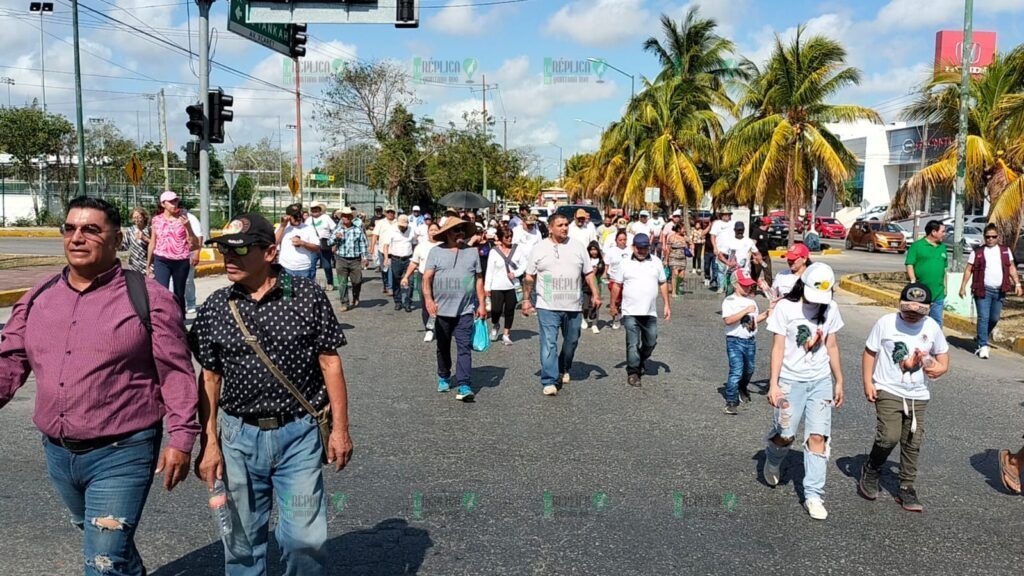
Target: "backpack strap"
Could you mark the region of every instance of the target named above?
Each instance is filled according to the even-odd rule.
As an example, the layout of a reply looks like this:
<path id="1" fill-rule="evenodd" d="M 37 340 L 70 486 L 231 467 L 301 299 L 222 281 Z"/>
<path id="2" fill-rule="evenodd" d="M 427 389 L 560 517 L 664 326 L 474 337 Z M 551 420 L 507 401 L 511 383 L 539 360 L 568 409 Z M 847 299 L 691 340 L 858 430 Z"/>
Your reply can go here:
<path id="1" fill-rule="evenodd" d="M 136 314 L 146 330 L 151 335 L 152 333 L 151 312 L 147 286 L 145 278 L 143 274 L 137 271 L 124 268 L 123 273 L 125 278 L 129 299 Z"/>
<path id="2" fill-rule="evenodd" d="M 31 310 L 31 308 L 35 300 L 44 292 L 56 284 L 62 276 L 62 272 L 50 278 L 39 287 L 30 297 L 26 304 L 26 322 Z"/>

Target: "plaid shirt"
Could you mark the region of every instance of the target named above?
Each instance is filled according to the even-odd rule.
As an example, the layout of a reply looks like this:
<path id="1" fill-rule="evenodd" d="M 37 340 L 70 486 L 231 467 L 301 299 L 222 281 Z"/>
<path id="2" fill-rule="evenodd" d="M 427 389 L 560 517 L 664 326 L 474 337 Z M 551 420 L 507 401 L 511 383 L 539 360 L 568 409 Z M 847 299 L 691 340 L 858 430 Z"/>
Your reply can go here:
<path id="1" fill-rule="evenodd" d="M 355 226 L 349 228 L 339 225 L 336 229 L 335 234 L 336 240 L 335 244 L 337 248 L 336 256 L 340 258 L 360 258 L 369 259 L 368 240 L 362 228 Z"/>

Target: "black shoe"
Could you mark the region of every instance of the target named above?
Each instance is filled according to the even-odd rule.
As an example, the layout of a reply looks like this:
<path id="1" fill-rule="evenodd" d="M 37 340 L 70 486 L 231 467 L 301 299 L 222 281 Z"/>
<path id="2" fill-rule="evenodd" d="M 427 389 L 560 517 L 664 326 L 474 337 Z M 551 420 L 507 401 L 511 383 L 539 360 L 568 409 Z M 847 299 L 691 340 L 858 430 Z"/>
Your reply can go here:
<path id="1" fill-rule="evenodd" d="M 639 374 L 629 374 L 627 378 L 627 382 L 630 386 L 637 387 L 641 387 L 641 378 Z"/>
<path id="2" fill-rule="evenodd" d="M 727 402 L 726 406 L 723 412 L 728 415 L 738 415 L 739 413 L 737 409 L 738 403 Z"/>
<path id="3" fill-rule="evenodd" d="M 741 403 L 751 403 L 751 397 L 747 388 L 742 386 L 739 391 L 739 397 Z"/>
<path id="4" fill-rule="evenodd" d="M 881 471 L 873 469 L 866 462 L 862 467 L 860 477 L 858 483 L 858 493 L 865 499 L 873 501 L 877 498 L 879 490 L 879 482 Z"/>
<path id="5" fill-rule="evenodd" d="M 912 512 L 923 512 L 923 506 L 920 502 L 913 487 L 909 486 L 901 486 L 895 501 L 905 510 Z"/>
<path id="6" fill-rule="evenodd" d="M 412 307 L 405 307 L 405 311 L 408 313 L 411 313 L 413 309 Z"/>
<path id="7" fill-rule="evenodd" d="M 402 307 L 401 303 L 395 303 L 394 311 L 398 311 L 402 309 Z"/>

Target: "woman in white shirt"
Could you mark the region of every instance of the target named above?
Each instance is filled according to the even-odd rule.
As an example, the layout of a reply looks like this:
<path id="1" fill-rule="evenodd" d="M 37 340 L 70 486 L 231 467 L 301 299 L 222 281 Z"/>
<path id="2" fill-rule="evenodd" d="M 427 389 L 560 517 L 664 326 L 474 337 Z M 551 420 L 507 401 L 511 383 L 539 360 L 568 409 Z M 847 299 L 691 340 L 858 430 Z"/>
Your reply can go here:
<path id="1" fill-rule="evenodd" d="M 490 252 L 485 273 L 484 290 L 491 303 L 491 318 L 492 322 L 491 339 L 496 341 L 499 328 L 499 322 L 504 317 L 502 341 L 505 346 L 513 344 L 510 335 L 516 305 L 520 299 L 517 293 L 520 283 L 520 279 L 526 270 L 527 256 L 526 251 L 519 251 L 517 246 L 512 244 L 513 231 L 503 224 L 496 232 L 498 242 Z"/>
<path id="2" fill-rule="evenodd" d="M 795 437 L 800 424 L 804 419 L 804 505 L 811 517 L 818 520 L 827 518 L 823 497 L 831 436 L 831 411 L 843 404 L 843 379 L 836 333 L 843 327 L 843 321 L 832 295 L 836 278 L 831 268 L 822 263 L 816 263 L 806 269 L 786 298 L 776 303 L 767 323 L 767 330 L 773 334 L 768 400 L 776 409 L 772 428 L 767 437 L 766 456 L 763 473 L 766 483 L 773 487 L 779 484 L 781 477 L 781 466 Z"/>
<path id="3" fill-rule="evenodd" d="M 628 259 L 632 253 L 629 247 L 631 240 L 625 230 L 620 229 L 615 233 L 614 240 L 614 244 L 606 248 L 604 252 L 604 261 L 607 266 L 607 275 L 610 292 L 612 289 L 612 285 L 616 284 L 620 285 L 619 296 L 619 301 L 610 303 L 618 308 L 621 304 L 621 286 L 623 279 L 621 265 L 624 259 Z M 620 328 L 620 321 L 618 316 L 613 317 L 612 328 L 616 330 Z"/>
<path id="4" fill-rule="evenodd" d="M 429 251 L 441 243 L 433 240 L 427 240 L 416 245 L 405 273 L 401 280 L 400 284 L 403 290 L 408 290 L 410 285 L 410 279 L 415 278 L 415 288 L 410 292 L 419 294 L 419 299 L 422 303 L 422 271 L 425 267 Z M 431 342 L 434 337 L 432 326 L 429 322 L 430 318 L 425 305 L 421 305 L 421 311 L 422 321 L 426 331 L 423 342 Z M 436 223 L 430 222 L 428 226 L 428 239 L 441 228 Z"/>

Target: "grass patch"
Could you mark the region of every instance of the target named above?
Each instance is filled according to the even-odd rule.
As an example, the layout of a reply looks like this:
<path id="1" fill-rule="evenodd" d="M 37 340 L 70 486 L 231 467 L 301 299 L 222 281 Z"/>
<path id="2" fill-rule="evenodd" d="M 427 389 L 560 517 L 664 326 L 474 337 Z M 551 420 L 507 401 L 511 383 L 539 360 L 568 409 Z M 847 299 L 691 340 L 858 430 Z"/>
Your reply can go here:
<path id="1" fill-rule="evenodd" d="M 18 268 L 45 266 L 62 266 L 66 264 L 65 256 L 16 255 L 8 254 L 0 254 L 0 270 L 6 270 Z"/>

